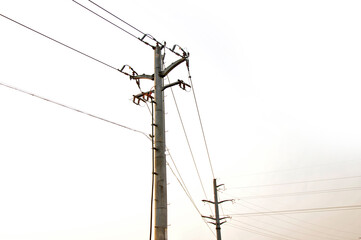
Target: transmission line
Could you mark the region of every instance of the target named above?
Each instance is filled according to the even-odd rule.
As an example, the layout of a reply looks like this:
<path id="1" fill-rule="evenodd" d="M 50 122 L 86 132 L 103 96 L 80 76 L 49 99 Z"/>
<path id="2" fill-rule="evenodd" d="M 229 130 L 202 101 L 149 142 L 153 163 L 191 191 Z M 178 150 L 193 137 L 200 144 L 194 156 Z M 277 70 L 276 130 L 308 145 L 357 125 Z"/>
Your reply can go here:
<path id="1" fill-rule="evenodd" d="M 309 224 L 308 229 L 309 229 L 316 232 L 327 235 L 331 237 L 336 237 L 333 235 L 331 235 L 322 231 L 318 230 L 319 228 L 323 228 L 327 230 L 327 231 L 331 230 L 336 232 L 345 233 L 349 234 L 356 235 L 357 233 L 345 231 L 344 230 L 336 229 L 328 227 L 314 223 L 311 223 L 301 219 L 285 214 L 279 214 L 283 217 L 294 220 L 295 221 L 300 222 L 304 224 Z M 274 211 L 272 210 L 258 205 L 249 201 L 239 199 L 239 201 L 241 201 L 248 204 L 256 207 L 263 210 L 268 211 Z M 270 217 L 289 224 L 299 227 L 301 225 L 287 221 L 284 220 L 279 217 L 265 215 L 268 217 Z M 254 211 L 260 212 L 260 210 L 239 204 L 251 210 L 256 210 Z M 238 198 L 234 196 L 226 193 L 225 194 L 231 197 L 236 198 Z M 317 230 L 310 227 L 310 226 L 315 227 L 317 227 Z M 272 201 L 275 202 L 277 201 Z M 235 203 L 238 204 L 240 203 Z"/>
<path id="2" fill-rule="evenodd" d="M 215 178 L 215 176 L 211 160 L 209 151 L 208 146 L 205 135 L 205 133 L 202 122 L 200 113 L 194 88 L 190 72 L 189 63 L 189 61 L 187 61 L 187 63 L 188 77 L 191 84 L 192 90 L 193 95 L 197 111 L 198 117 L 200 124 L 203 137 L 209 162 L 209 163 L 211 170 L 213 178 L 214 180 Z"/>
<path id="3" fill-rule="evenodd" d="M 290 193 L 272 194 L 266 195 L 262 195 L 250 196 L 240 197 L 240 199 L 248 199 L 267 198 L 277 197 L 294 196 L 306 195 L 315 194 L 330 193 L 334 192 L 349 191 L 354 191 L 361 190 L 361 187 L 352 187 L 348 188 L 345 188 L 331 189 L 312 191 L 296 192 Z"/>
<path id="4" fill-rule="evenodd" d="M 281 183 L 270 184 L 258 185 L 245 186 L 226 188 L 228 189 L 232 189 L 249 188 L 254 188 L 265 187 L 276 186 L 289 185 L 296 184 L 311 183 L 316 182 L 331 181 L 347 179 L 360 178 L 361 178 L 361 176 L 351 176 L 349 177 L 341 177 L 337 178 L 319 179 L 302 181 L 291 182 Z"/>
<path id="5" fill-rule="evenodd" d="M 289 240 L 282 237 L 278 237 L 273 235 L 258 231 L 244 227 L 242 227 L 238 225 L 231 223 L 229 223 L 225 226 L 228 226 L 244 231 L 248 232 L 262 236 L 274 239 L 281 240 Z"/>
<path id="6" fill-rule="evenodd" d="M 191 156 L 197 173 L 198 177 L 199 180 L 205 196 L 205 199 L 208 199 L 208 197 L 205 190 L 203 182 L 200 175 L 198 167 L 196 163 L 194 155 L 189 141 L 187 133 L 185 129 L 185 128 L 180 112 L 175 96 L 173 89 L 171 87 L 170 91 L 171 90 L 172 95 L 176 108 L 178 114 L 182 127 L 186 140 Z M 170 84 L 170 82 L 169 77 L 167 75 L 167 79 Z M 210 205 L 208 205 L 211 211 L 212 212 Z"/>
<path id="7" fill-rule="evenodd" d="M 70 46 L 59 41 L 40 32 L 19 22 L 13 19 L 2 14 L 0 14 L 0 16 L 1 16 L 21 26 L 38 34 L 55 42 L 63 46 L 91 59 L 104 65 L 115 70 L 120 71 L 120 70 L 113 66 L 91 56 Z"/>
<path id="8" fill-rule="evenodd" d="M 271 223 L 262 221 L 258 219 L 256 221 L 257 223 L 261 223 L 265 225 L 273 226 L 279 228 L 305 235 L 310 235 L 308 236 L 314 237 L 321 238 L 319 237 L 326 238 L 332 240 L 340 240 L 337 236 L 325 233 L 326 232 L 318 231 L 308 227 L 308 230 L 316 232 L 318 232 L 316 236 L 316 233 L 311 233 L 304 231 L 297 231 L 293 229 L 288 228 L 279 226 Z M 266 217 L 278 220 L 278 221 L 291 225 L 304 229 L 304 227 L 299 224 L 294 223 L 284 220 L 279 216 L 275 216 L 271 215 L 270 216 L 266 215 Z M 249 207 L 242 204 L 239 204 L 246 208 L 252 210 L 259 212 L 259 210 L 255 208 Z M 270 210 L 248 202 L 246 201 L 242 201 L 247 203 L 258 207 L 266 210 Z M 249 219 L 254 220 L 256 220 L 251 217 L 247 217 Z M 324 236 L 321 236 L 321 234 L 326 235 L 328 235 L 328 237 Z M 287 217 L 292 218 L 286 215 L 282 216 L 283 217 Z M 230 211 L 231 213 L 235 213 L 236 212 Z M 294 218 L 293 219 L 297 220 L 298 219 Z"/>
<path id="9" fill-rule="evenodd" d="M 141 38 L 140 38 L 121 27 L 107 19 L 98 14 L 81 4 L 74 0 L 72 0 L 80 6 L 99 17 L 116 27 L 120 29 L 131 36 L 139 40 L 147 45 L 152 47 L 153 48 L 155 47 L 143 40 L 147 37 L 156 42 L 158 45 L 167 49 L 178 56 L 183 58 L 189 56 L 189 53 L 187 53 L 181 48 L 177 45 L 176 45 L 172 48 L 167 47 L 165 42 L 163 43 L 160 42 L 150 34 L 147 34 L 135 27 L 119 17 L 112 13 L 108 10 L 93 1 L 89 0 L 88 1 L 105 12 L 109 14 L 122 22 L 137 31 L 143 35 Z M 178 46 L 182 52 L 182 54 L 180 54 L 174 50 L 176 46 Z"/>
<path id="10" fill-rule="evenodd" d="M 121 27 L 107 19 L 93 11 L 80 3 L 74 0 L 71 0 L 88 11 L 92 13 L 102 19 L 116 27 L 121 30 L 133 37 L 139 40 L 138 37 Z"/>
<path id="11" fill-rule="evenodd" d="M 122 19 L 109 11 L 104 8 L 98 4 L 90 0 L 88 1 L 90 2 L 96 6 L 109 14 L 119 20 L 123 22 L 124 23 L 137 31 L 142 34 L 145 35 L 145 33 L 140 30 L 127 22 Z"/>
<path id="12" fill-rule="evenodd" d="M 229 214 L 230 216 L 241 217 L 257 216 L 268 215 L 288 214 L 305 213 L 321 212 L 334 211 L 343 211 L 350 210 L 361 209 L 361 205 L 351 205 L 349 206 L 341 206 L 331 207 L 319 208 L 299 209 L 284 210 L 278 211 L 261 212 L 251 213 L 241 213 Z"/>
<path id="13" fill-rule="evenodd" d="M 72 107 L 66 105 L 49 99 L 42 97 L 33 93 L 28 92 L 24 90 L 14 87 L 4 83 L 0 82 L 0 85 L 4 86 L 8 88 L 12 89 L 25 94 L 38 98 L 43 100 L 57 105 L 74 111 L 78 112 L 91 117 L 104 121 L 112 124 L 126 129 L 132 131 L 139 133 L 145 136 L 149 139 L 149 135 L 141 131 L 125 126 L 120 124 L 103 118 L 86 112 Z"/>
<path id="14" fill-rule="evenodd" d="M 247 223 L 245 223 L 235 219 L 232 219 L 233 221 L 243 224 L 247 226 L 251 226 L 250 227 L 258 229 L 266 233 L 270 234 L 279 235 L 279 237 L 281 237 L 287 239 L 302 240 L 297 238 L 287 236 L 273 231 L 267 230 L 263 228 L 258 227 Z"/>

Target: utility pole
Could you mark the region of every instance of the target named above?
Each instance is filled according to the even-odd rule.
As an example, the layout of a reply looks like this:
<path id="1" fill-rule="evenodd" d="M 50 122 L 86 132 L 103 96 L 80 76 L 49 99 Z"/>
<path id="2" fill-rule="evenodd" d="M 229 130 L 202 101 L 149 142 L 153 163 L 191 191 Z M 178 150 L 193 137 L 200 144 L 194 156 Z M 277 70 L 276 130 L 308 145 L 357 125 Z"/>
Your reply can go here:
<path id="1" fill-rule="evenodd" d="M 155 51 L 154 61 L 155 61 L 154 83 L 155 89 L 155 114 L 154 112 L 155 129 L 154 133 L 155 133 L 154 145 L 155 149 L 155 160 L 154 164 L 155 168 L 155 186 L 154 190 L 155 196 L 154 202 L 155 210 L 155 223 L 154 240 L 167 240 L 167 190 L 166 167 L 165 144 L 165 125 L 164 102 L 164 95 L 163 91 L 164 83 L 163 77 L 161 76 L 162 66 L 162 62 L 161 49 L 157 44 Z"/>
<path id="2" fill-rule="evenodd" d="M 147 79 L 154 80 L 154 90 L 134 95 L 133 102 L 137 104 L 141 101 L 145 102 L 149 100 L 156 105 L 153 113 L 154 121 L 153 125 L 154 131 L 154 144 L 153 148 L 154 154 L 154 171 L 153 173 L 155 178 L 154 191 L 154 239 L 157 240 L 168 240 L 167 228 L 168 224 L 167 217 L 167 185 L 166 162 L 166 157 L 165 153 L 166 149 L 165 134 L 165 122 L 164 99 L 164 91 L 166 88 L 178 85 L 185 91 L 185 88 L 190 86 L 181 80 L 164 86 L 164 82 L 163 78 L 172 70 L 177 66 L 188 59 L 189 54 L 179 47 L 183 53 L 183 57 L 171 64 L 163 70 L 163 57 L 161 51 L 164 46 L 157 44 L 154 48 L 154 75 L 137 75 L 135 71 L 130 68 L 133 72 L 133 74 L 129 75 L 131 79 L 135 79 L 139 85 L 139 79 Z M 176 46 L 176 44 L 172 50 L 173 52 Z M 152 96 L 154 92 L 154 97 Z"/>
<path id="3" fill-rule="evenodd" d="M 217 185 L 216 179 L 213 179 L 214 198 L 214 202 L 207 200 L 203 200 L 203 202 L 207 202 L 215 205 L 215 219 L 214 217 L 202 216 L 203 218 L 207 218 L 215 221 L 215 223 L 213 222 L 209 222 L 212 224 L 216 226 L 216 230 L 217 240 L 221 240 L 221 225 L 225 223 L 227 221 L 220 222 L 223 220 L 230 217 L 224 217 L 220 218 L 219 213 L 219 204 L 221 204 L 228 201 L 234 201 L 232 200 L 224 200 L 219 202 L 218 199 L 218 188 L 225 184 Z"/>

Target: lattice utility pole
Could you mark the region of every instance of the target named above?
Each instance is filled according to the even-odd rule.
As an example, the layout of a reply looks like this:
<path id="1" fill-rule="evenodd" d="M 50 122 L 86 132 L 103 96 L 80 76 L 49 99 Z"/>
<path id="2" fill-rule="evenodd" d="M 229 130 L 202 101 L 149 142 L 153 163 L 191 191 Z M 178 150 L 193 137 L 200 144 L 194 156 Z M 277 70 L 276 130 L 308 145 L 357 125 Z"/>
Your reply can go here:
<path id="1" fill-rule="evenodd" d="M 223 220 L 230 217 L 224 217 L 220 218 L 219 215 L 219 204 L 221 204 L 228 201 L 234 201 L 232 200 L 225 200 L 218 202 L 218 196 L 217 191 L 218 193 L 218 188 L 225 184 L 217 185 L 216 180 L 217 179 L 213 179 L 214 197 L 214 202 L 207 200 L 202 200 L 203 202 L 207 202 L 215 205 L 215 219 L 214 217 L 202 216 L 204 218 L 210 219 L 215 221 L 215 224 L 214 222 L 210 222 L 210 223 L 215 225 L 216 226 L 216 230 L 217 240 L 221 240 L 221 225 L 225 223 L 227 221 L 220 222 Z"/>
<path id="2" fill-rule="evenodd" d="M 178 85 L 183 89 L 190 86 L 181 80 L 164 86 L 164 82 L 163 78 L 172 70 L 181 63 L 188 60 L 188 54 L 182 48 L 183 53 L 183 57 L 171 64 L 163 70 L 163 59 L 161 51 L 164 46 L 160 46 L 157 44 L 154 48 L 154 75 L 140 75 L 134 74 L 129 78 L 134 79 L 139 83 L 139 79 L 147 79 L 154 80 L 154 90 L 147 92 L 143 92 L 137 95 L 134 95 L 133 101 L 138 104 L 142 101 L 146 101 L 151 100 L 155 105 L 155 110 L 153 114 L 154 120 L 153 126 L 154 128 L 154 144 L 153 148 L 154 154 L 154 170 L 153 174 L 155 175 L 154 196 L 154 207 L 155 213 L 154 220 L 154 240 L 168 240 L 167 233 L 167 187 L 166 164 L 166 157 L 165 153 L 166 149 L 165 134 L 164 90 L 169 87 Z"/>

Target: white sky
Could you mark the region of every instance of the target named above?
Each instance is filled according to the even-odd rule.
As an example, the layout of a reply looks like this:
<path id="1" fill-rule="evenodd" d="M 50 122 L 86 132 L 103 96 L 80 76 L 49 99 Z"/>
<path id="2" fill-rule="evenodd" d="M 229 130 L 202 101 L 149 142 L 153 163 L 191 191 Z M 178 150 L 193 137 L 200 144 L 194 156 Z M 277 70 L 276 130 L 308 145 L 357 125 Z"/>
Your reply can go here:
<path id="1" fill-rule="evenodd" d="M 361 65 L 361 3 L 357 1 L 261 1 L 143 1 L 104 1 L 97 2 L 141 30 L 172 46 L 177 44 L 190 51 L 190 68 L 216 178 L 228 188 L 220 194 L 220 199 L 357 187 L 361 187 L 361 178 L 257 188 L 240 188 L 236 187 L 348 177 L 361 175 L 361 114 L 360 109 Z M 71 240 L 120 239 L 147 239 L 149 235 L 151 176 L 151 145 L 144 135 L 130 131 L 10 89 L 0 85 L 0 240 L 20 240 L 63 239 Z M 148 108 L 134 105 L 130 99 L 139 92 L 136 84 L 120 73 L 51 41 L 1 17 L 0 22 L 0 82 L 16 87 L 147 133 L 151 132 Z M 0 1 L 0 13 L 12 18 L 60 41 L 118 68 L 128 63 L 139 73 L 153 74 L 153 54 L 152 49 L 81 8 L 71 1 L 19 0 L 7 1 Z M 361 210 L 254 217 L 234 217 L 222 227 L 223 239 L 357 239 L 361 234 Z M 235 204 L 225 203 L 222 211 L 226 214 L 260 211 L 361 205 L 361 190 L 317 194 L 237 200 Z M 186 143 L 171 93 L 167 89 L 166 106 L 167 145 L 190 192 L 202 214 L 211 215 L 209 207 L 201 202 L 205 197 Z M 168 168 L 169 239 L 215 239 Z M 198 121 L 192 93 L 173 88 L 208 198 L 212 198 L 212 176 Z M 187 67 L 183 64 L 169 74 L 170 81 L 187 80 Z M 167 66 L 177 58 L 168 51 L 165 60 Z M 152 84 L 146 80 L 141 83 L 144 90 L 150 89 Z M 96 10 L 88 1 L 82 0 L 84 4 Z M 123 28 L 127 26 L 109 17 Z"/>

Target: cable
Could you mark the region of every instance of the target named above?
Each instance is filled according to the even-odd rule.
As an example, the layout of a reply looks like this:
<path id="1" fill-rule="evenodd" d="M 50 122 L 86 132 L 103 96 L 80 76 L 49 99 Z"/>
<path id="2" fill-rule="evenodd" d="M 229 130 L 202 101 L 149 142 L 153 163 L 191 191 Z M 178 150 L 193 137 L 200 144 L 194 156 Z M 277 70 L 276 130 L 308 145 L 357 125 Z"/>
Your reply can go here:
<path id="1" fill-rule="evenodd" d="M 78 50 L 65 44 L 38 31 L 23 24 L 8 17 L 2 14 L 0 14 L 0 16 L 1 16 L 21 26 L 38 34 L 55 42 L 76 52 L 81 54 L 87 57 L 104 65 L 115 70 L 120 71 L 120 70 L 104 62 L 93 57 Z"/>
<path id="2" fill-rule="evenodd" d="M 346 191 L 354 191 L 361 190 L 361 187 L 351 187 L 349 188 L 330 189 L 325 190 L 311 191 L 300 192 L 286 193 L 277 194 L 263 195 L 250 196 L 240 197 L 240 199 L 248 199 L 267 198 L 277 197 L 292 196 L 307 195 L 314 194 L 318 194 L 335 192 Z"/>
<path id="3" fill-rule="evenodd" d="M 312 231 L 318 232 L 324 235 L 328 235 L 329 237 L 322 236 L 314 234 L 309 233 L 305 231 L 300 232 L 293 229 L 291 229 L 279 226 L 266 222 L 260 221 L 262 220 L 257 219 L 258 224 L 259 223 L 262 223 L 266 225 L 269 225 L 284 229 L 288 231 L 296 232 L 303 235 L 308 235 L 312 237 L 316 237 L 318 238 L 322 237 L 323 238 L 327 238 L 331 240 L 337 240 L 340 238 L 335 238 L 336 236 L 320 231 L 309 228 Z M 278 216 L 267 216 L 266 214 L 266 218 L 267 217 L 278 220 L 278 221 L 298 227 L 301 227 L 303 230 L 304 228 L 304 227 L 299 225 L 282 219 Z M 248 209 L 253 210 L 258 212 L 260 210 L 258 210 L 254 208 L 242 205 L 244 207 Z M 266 210 L 270 210 L 248 202 L 246 201 L 242 201 L 247 203 L 258 207 Z M 251 217 L 247 217 L 250 219 L 255 220 Z M 284 217 L 290 217 L 285 215 Z"/>
<path id="4" fill-rule="evenodd" d="M 272 235 L 257 231 L 247 228 L 236 225 L 236 224 L 229 223 L 225 226 L 228 226 L 241 230 L 249 232 L 255 234 L 270 238 L 280 240 L 285 240 L 285 238 L 283 238 L 277 237 Z"/>
<path id="5" fill-rule="evenodd" d="M 150 231 L 149 240 L 153 239 L 152 238 L 153 219 L 153 209 L 154 195 L 154 191 L 155 167 L 154 162 L 155 164 L 155 157 L 154 150 L 155 152 L 154 145 L 154 113 L 153 115 L 154 110 L 154 106 L 153 100 L 151 104 L 152 106 L 152 113 L 151 111 L 152 119 L 152 125 L 151 123 L 152 129 L 152 137 L 151 135 L 152 143 L 152 177 L 151 196 L 151 203 L 150 222 Z"/>
<path id="6" fill-rule="evenodd" d="M 327 235 L 331 237 L 335 237 L 334 236 L 324 232 L 318 230 L 319 228 L 323 228 L 328 231 L 330 230 L 342 233 L 344 236 L 344 233 L 355 235 L 357 235 L 357 233 L 344 231 L 342 230 L 332 228 L 324 226 L 319 224 L 313 223 L 308 222 L 298 218 L 284 214 L 279 214 L 283 217 L 309 225 L 308 228 L 309 229 L 312 231 L 319 232 L 319 233 Z M 273 211 L 273 210 L 263 207 L 248 201 L 244 200 L 239 200 L 241 201 L 253 206 L 254 206 L 260 209 L 268 211 Z M 293 223 L 292 222 L 286 221 L 275 216 L 269 216 L 265 215 L 265 216 L 270 217 L 289 224 L 299 227 L 301 225 Z M 260 212 L 259 210 L 242 205 L 243 206 L 251 210 L 256 210 L 254 211 Z M 234 198 L 238 198 L 229 194 L 225 193 L 227 195 Z M 310 226 L 314 227 L 316 226 L 317 228 L 317 230 L 311 228 Z"/>
<path id="7" fill-rule="evenodd" d="M 261 212 L 251 213 L 246 213 L 232 214 L 228 214 L 231 216 L 241 217 L 269 215 L 286 214 L 306 213 L 318 212 L 335 211 L 343 211 L 350 210 L 361 209 L 361 205 L 351 205 L 349 206 L 341 206 L 331 207 L 319 208 L 299 209 L 286 210 L 278 211 Z"/>
<path id="8" fill-rule="evenodd" d="M 96 13 L 90 9 L 86 7 L 78 2 L 74 0 L 71 0 L 88 11 L 94 14 L 104 20 L 116 27 L 133 37 L 139 40 L 141 40 L 138 37 L 122 28 L 109 20 Z"/>
<path id="9" fill-rule="evenodd" d="M 360 163 L 360 160 L 351 160 L 347 161 L 344 160 L 340 161 L 336 161 L 334 162 L 321 164 L 304 166 L 303 167 L 295 168 L 282 169 L 270 171 L 265 171 L 252 173 L 239 175 L 235 176 L 227 176 L 222 178 L 227 178 L 246 177 L 251 176 L 271 174 L 283 172 L 287 172 L 300 170 L 314 168 L 321 168 L 329 167 L 333 165 L 342 164 L 344 165 L 347 162 L 355 162 Z"/>
<path id="10" fill-rule="evenodd" d="M 228 189 L 232 189 L 249 188 L 268 187 L 273 186 L 289 185 L 294 184 L 310 183 L 317 182 L 330 181 L 346 179 L 359 178 L 361 178 L 361 176 L 352 176 L 348 177 L 342 177 L 336 178 L 322 179 L 318 179 L 305 181 L 293 182 L 282 183 L 268 184 L 262 185 L 244 186 L 228 188 Z"/>
<path id="11" fill-rule="evenodd" d="M 162 47 L 164 47 L 173 53 L 180 57 L 188 57 L 190 53 L 186 53 L 182 48 L 183 54 L 183 55 L 180 54 L 174 51 L 174 48 L 172 49 L 168 47 L 167 47 L 165 43 L 163 44 L 157 40 L 152 36 L 143 32 L 137 28 L 127 22 L 114 14 L 107 10 L 103 7 L 96 3 L 90 0 L 87 1 L 91 2 L 94 5 L 101 9 L 112 16 L 121 21 L 130 27 L 142 34 L 143 34 L 143 38 L 139 38 L 120 27 L 106 19 L 95 13 L 89 9 L 88 10 L 93 13 L 100 17 L 108 22 L 124 31 L 134 37 L 146 44 L 154 48 L 155 47 L 151 45 L 143 40 L 146 36 L 147 36 L 154 41 L 159 45 Z M 87 9 L 87 8 L 81 5 L 83 7 Z"/>
<path id="12" fill-rule="evenodd" d="M 191 156 L 197 173 L 198 177 L 199 180 L 204 194 L 206 199 L 208 199 L 208 197 L 205 190 L 204 185 L 201 178 L 193 153 L 192 148 L 191 148 L 187 133 L 185 129 L 185 127 L 180 113 L 179 109 L 174 93 L 173 89 L 171 87 L 170 91 L 171 90 L 172 95 L 177 111 L 182 127 L 186 140 Z M 167 75 L 167 79 L 170 85 L 170 81 L 168 76 Z M 213 211 L 210 208 L 211 212 Z"/>
<path id="13" fill-rule="evenodd" d="M 149 139 L 149 135 L 141 131 L 128 127 L 112 121 L 94 115 L 77 109 L 60 103 L 54 101 L 40 96 L 12 86 L 8 85 L 4 83 L 0 82 L 0 85 L 4 86 L 11 89 L 18 91 L 37 98 L 41 99 L 46 101 L 63 107 L 69 109 L 86 115 L 103 121 L 107 122 L 112 124 L 126 129 L 132 131 L 139 133 L 145 136 Z"/>
<path id="14" fill-rule="evenodd" d="M 213 178 L 214 180 L 215 178 L 214 172 L 211 160 L 207 143 L 203 126 L 202 122 L 198 105 L 197 101 L 193 84 L 190 72 L 189 63 L 189 61 L 187 61 L 187 63 L 188 77 L 190 81 L 194 98 L 197 111 L 200 124 L 204 141 L 206 149 L 209 162 Z"/>
<path id="15" fill-rule="evenodd" d="M 189 193 L 187 189 L 186 191 L 185 185 L 184 187 L 181 182 L 174 172 L 172 168 L 171 167 L 167 161 L 167 164 L 169 168 L 177 180 L 178 182 L 179 183 L 186 194 L 197 211 L 202 219 L 203 219 L 202 215 L 200 211 L 196 205 L 193 199 Z M 211 228 L 209 227 L 208 223 L 204 221 L 205 222 L 207 226 L 213 234 L 214 235 L 215 235 Z"/>
<path id="16" fill-rule="evenodd" d="M 254 226 L 250 224 L 245 223 L 235 219 L 232 219 L 232 220 L 248 226 L 258 229 L 267 233 L 268 231 L 268 234 L 272 234 L 279 235 L 279 236 L 287 239 L 302 240 L 300 239 L 291 237 L 278 233 L 268 230 L 258 227 Z"/>
<path id="17" fill-rule="evenodd" d="M 116 18 L 124 23 L 137 31 L 142 34 L 145 35 L 145 33 L 141 31 L 125 21 L 109 11 L 102 7 L 96 3 L 90 0 L 87 0 L 90 2 L 101 9 L 106 12 L 112 16 Z"/>

